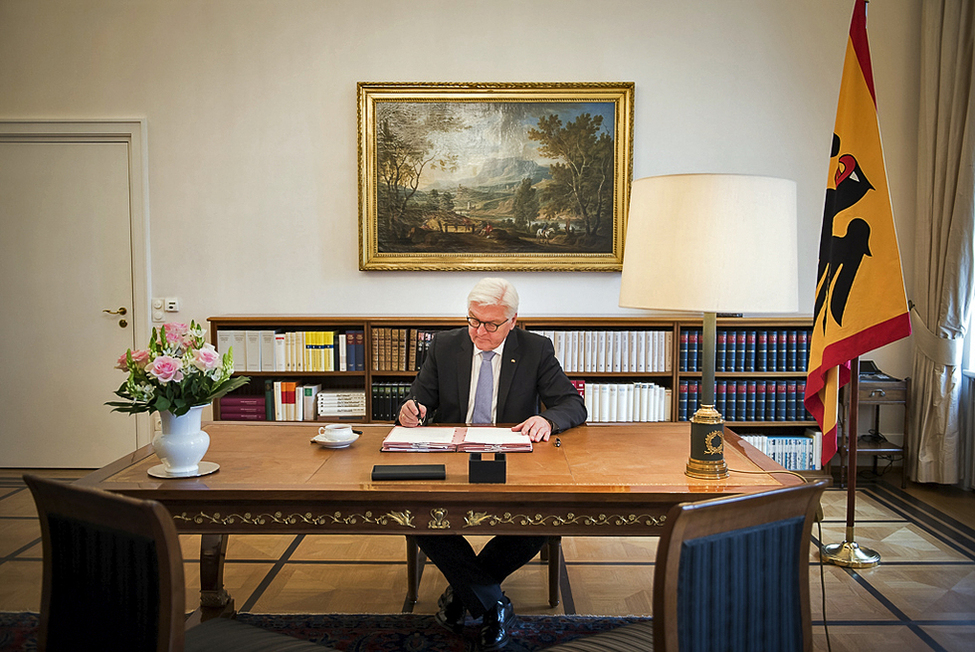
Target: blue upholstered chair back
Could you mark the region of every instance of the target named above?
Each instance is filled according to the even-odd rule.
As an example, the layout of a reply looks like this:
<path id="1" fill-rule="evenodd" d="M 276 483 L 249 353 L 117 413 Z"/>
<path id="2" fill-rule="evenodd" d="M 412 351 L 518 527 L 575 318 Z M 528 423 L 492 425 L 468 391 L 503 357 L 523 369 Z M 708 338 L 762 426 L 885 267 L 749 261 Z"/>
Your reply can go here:
<path id="1" fill-rule="evenodd" d="M 688 652 L 732 651 L 737 652 L 786 652 L 812 649 L 808 567 L 811 529 L 827 479 L 760 493 L 680 504 L 670 510 L 658 550 L 655 568 L 653 613 L 655 649 Z"/>
<path id="2" fill-rule="evenodd" d="M 44 564 L 39 645 L 41 650 L 123 650 L 134 652 L 184 649 L 185 605 L 182 562 L 176 532 L 168 512 L 158 503 L 133 499 L 33 476 L 25 476 L 25 481 L 33 494 L 41 526 Z"/>
<path id="3" fill-rule="evenodd" d="M 48 650 L 88 649 L 99 650 L 121 649 L 136 651 L 156 651 L 160 624 L 160 583 L 156 545 L 153 540 L 108 528 L 94 528 L 69 517 L 51 514 L 46 521 L 51 534 L 52 590 L 49 608 L 50 619 L 58 625 L 49 629 L 47 637 Z"/>
<path id="4" fill-rule="evenodd" d="M 41 526 L 44 561 L 38 650 L 42 651 L 99 652 L 283 652 L 328 651 L 332 649 L 225 618 L 214 618 L 198 624 L 196 618 L 186 619 L 182 559 L 176 530 L 169 512 L 157 501 L 141 500 L 25 474 L 24 479 L 33 494 Z"/>
<path id="5" fill-rule="evenodd" d="M 762 652 L 773 650 L 780 652 L 802 649 L 802 608 L 797 577 L 808 567 L 803 536 L 804 517 L 798 517 L 685 541 L 682 545 L 677 594 L 680 650 L 688 652 L 719 649 Z"/>

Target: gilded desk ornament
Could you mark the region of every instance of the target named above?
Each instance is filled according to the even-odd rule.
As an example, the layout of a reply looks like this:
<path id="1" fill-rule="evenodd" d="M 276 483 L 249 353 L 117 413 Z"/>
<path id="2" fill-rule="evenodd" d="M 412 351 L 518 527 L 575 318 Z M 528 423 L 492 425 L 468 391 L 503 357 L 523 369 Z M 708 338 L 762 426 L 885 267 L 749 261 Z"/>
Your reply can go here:
<path id="1" fill-rule="evenodd" d="M 435 508 L 431 510 L 431 519 L 428 523 L 428 529 L 450 529 L 450 522 L 446 518 L 448 509 L 444 508 Z"/>
<path id="2" fill-rule="evenodd" d="M 535 514 L 536 515 L 516 515 L 507 512 L 500 516 L 483 512 L 468 511 L 465 517 L 464 528 L 486 525 L 493 526 L 502 524 L 506 525 L 535 526 L 551 525 L 556 527 L 573 525 L 594 526 L 628 526 L 633 525 L 662 526 L 666 519 L 666 515 L 654 516 L 646 514 L 612 515 L 601 514 L 597 516 L 577 515 L 570 512 L 564 516 Z"/>
<path id="3" fill-rule="evenodd" d="M 184 512 L 173 517 L 176 521 L 192 522 L 198 524 L 230 525 L 240 523 L 261 526 L 269 524 L 288 525 L 302 524 L 319 526 L 328 525 L 354 525 L 360 522 L 381 526 L 396 525 L 415 529 L 414 518 L 410 510 L 390 512 L 375 517 L 372 512 L 344 515 L 339 511 L 331 514 L 315 515 L 311 513 L 285 515 L 281 512 L 251 515 L 251 513 L 222 515 L 218 513 L 209 514 L 201 512 L 191 516 Z"/>

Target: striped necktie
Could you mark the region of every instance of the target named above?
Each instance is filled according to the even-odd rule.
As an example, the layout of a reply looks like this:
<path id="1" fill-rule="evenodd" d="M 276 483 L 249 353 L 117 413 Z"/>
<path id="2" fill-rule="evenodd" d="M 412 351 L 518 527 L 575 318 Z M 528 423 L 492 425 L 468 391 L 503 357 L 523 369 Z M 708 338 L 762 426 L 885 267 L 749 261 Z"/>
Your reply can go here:
<path id="1" fill-rule="evenodd" d="M 472 424 L 488 424 L 493 423 L 492 414 L 493 390 L 493 367 L 491 362 L 496 352 L 490 351 L 481 351 L 482 359 L 475 392 L 474 408 L 472 415 Z"/>

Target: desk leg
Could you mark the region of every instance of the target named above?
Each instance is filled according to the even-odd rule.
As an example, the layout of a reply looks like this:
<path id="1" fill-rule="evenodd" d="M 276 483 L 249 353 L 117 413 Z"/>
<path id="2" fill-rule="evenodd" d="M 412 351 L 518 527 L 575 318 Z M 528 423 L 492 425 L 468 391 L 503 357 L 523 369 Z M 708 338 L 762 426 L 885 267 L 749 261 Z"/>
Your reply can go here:
<path id="1" fill-rule="evenodd" d="M 550 536 L 543 548 L 546 553 L 548 565 L 549 593 L 549 601 L 550 607 L 557 607 L 560 601 L 559 593 L 562 559 L 561 536 Z"/>
<path id="2" fill-rule="evenodd" d="M 426 556 L 420 549 L 414 536 L 405 536 L 407 551 L 407 574 L 408 584 L 406 602 L 414 606 L 418 598 L 418 589 L 423 567 L 426 560 Z"/>
<path id="3" fill-rule="evenodd" d="M 234 612 L 234 600 L 224 588 L 224 567 L 229 535 L 213 534 L 204 534 L 201 538 L 200 567 L 201 595 L 201 603 L 202 619 L 205 620 Z"/>

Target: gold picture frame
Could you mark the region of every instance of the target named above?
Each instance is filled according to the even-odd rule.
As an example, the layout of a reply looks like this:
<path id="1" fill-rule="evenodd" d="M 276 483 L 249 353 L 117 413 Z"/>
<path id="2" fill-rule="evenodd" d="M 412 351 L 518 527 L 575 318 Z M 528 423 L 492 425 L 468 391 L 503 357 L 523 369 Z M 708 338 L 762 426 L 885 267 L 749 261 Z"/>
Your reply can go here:
<path id="1" fill-rule="evenodd" d="M 619 271 L 622 267 L 624 240 L 632 166 L 633 82 L 552 83 L 358 83 L 359 269 L 369 270 Z"/>

